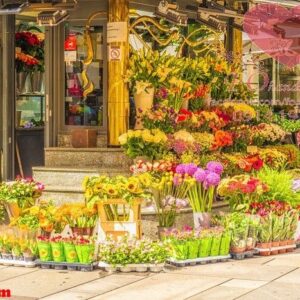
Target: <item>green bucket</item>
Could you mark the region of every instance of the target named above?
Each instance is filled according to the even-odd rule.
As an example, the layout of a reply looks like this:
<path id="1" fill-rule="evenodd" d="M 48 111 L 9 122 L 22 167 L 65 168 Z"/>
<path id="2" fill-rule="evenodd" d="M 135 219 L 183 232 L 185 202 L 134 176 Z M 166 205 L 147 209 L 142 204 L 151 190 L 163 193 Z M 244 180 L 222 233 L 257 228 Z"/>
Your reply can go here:
<path id="1" fill-rule="evenodd" d="M 66 259 L 67 262 L 70 263 L 77 263 L 79 261 L 78 258 L 76 250 L 75 245 L 71 243 L 64 243 L 64 252 Z"/>
<path id="2" fill-rule="evenodd" d="M 199 251 L 199 257 L 208 257 L 210 254 L 211 250 L 212 238 L 210 237 L 205 238 L 201 239 Z"/>
<path id="3" fill-rule="evenodd" d="M 52 252 L 53 260 L 56 262 L 65 262 L 66 260 L 64 253 L 64 247 L 62 242 L 59 242 L 55 243 L 51 243 Z"/>
<path id="4" fill-rule="evenodd" d="M 75 247 L 79 261 L 79 262 L 84 264 L 88 264 L 94 261 L 93 260 L 95 250 L 95 246 L 93 245 L 75 245 Z"/>
<path id="5" fill-rule="evenodd" d="M 52 254 L 51 247 L 50 243 L 46 242 L 39 242 L 37 243 L 39 255 L 41 261 L 52 261 Z"/>

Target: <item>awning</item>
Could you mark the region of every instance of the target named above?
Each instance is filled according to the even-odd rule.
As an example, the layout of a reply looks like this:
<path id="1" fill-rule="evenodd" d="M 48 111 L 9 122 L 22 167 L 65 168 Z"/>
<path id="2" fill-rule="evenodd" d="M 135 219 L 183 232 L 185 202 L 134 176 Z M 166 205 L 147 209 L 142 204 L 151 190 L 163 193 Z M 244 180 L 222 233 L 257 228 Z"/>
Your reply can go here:
<path id="1" fill-rule="evenodd" d="M 260 0 L 253 0 L 252 3 L 263 4 L 263 3 L 270 4 L 276 4 L 290 8 L 296 7 L 296 6 L 300 5 L 300 1 L 292 0 Z"/>

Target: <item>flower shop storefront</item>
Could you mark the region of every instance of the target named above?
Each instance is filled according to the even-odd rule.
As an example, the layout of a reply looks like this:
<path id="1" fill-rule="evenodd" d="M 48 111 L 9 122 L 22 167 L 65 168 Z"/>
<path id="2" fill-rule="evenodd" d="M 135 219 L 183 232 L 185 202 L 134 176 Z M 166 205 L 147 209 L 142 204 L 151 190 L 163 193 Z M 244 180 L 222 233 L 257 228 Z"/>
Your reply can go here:
<path id="1" fill-rule="evenodd" d="M 273 102 L 280 82 L 276 68 L 279 64 L 288 73 L 297 71 L 279 62 L 267 62 L 263 73 L 278 80 L 271 83 L 260 72 L 259 65 L 267 53 L 258 53 L 260 59 L 253 57 L 249 49 L 243 50 L 243 34 L 235 28 L 224 26 L 224 15 L 205 25 L 200 11 L 212 9 L 207 3 L 198 4 L 196 20 L 177 9 L 176 5 L 161 1 L 154 12 L 127 10 L 120 11 L 112 5 L 107 27 L 115 29 L 115 22 L 129 19 L 128 32 L 118 43 L 96 16 L 102 18 L 103 11 L 91 16 L 85 33 L 79 17 L 57 27 L 33 34 L 27 29 L 17 33 L 16 65 L 30 67 L 39 65 L 42 58 L 34 57 L 29 46 L 35 47 L 35 55 L 40 53 L 43 37 L 45 42 L 45 104 L 45 113 L 46 167 L 34 167 L 34 179 L 18 177 L 12 182 L 2 182 L 0 186 L 1 216 L 11 225 L 0 232 L 0 262 L 62 269 L 90 271 L 98 267 L 109 271 L 160 272 L 166 262 L 177 267 L 210 261 L 221 262 L 230 259 L 245 259 L 255 255 L 268 256 L 295 251 L 300 239 L 300 152 L 296 137 L 300 128 L 296 106 Z M 232 14 L 245 14 L 252 9 L 242 4 L 237 7 L 225 6 Z M 96 147 L 102 130 L 110 146 L 120 146 L 116 148 Z M 267 86 L 272 92 L 271 103 L 260 103 L 261 96 Z M 20 80 L 17 84 L 18 89 L 27 94 L 26 81 L 23 87 Z M 19 124 L 31 125 L 21 113 Z M 95 143 L 89 148 L 81 147 L 86 141 Z M 130 102 L 134 118 L 129 118 Z M 106 48 L 105 39 L 108 43 L 108 54 L 100 47 Z M 41 91 L 31 90 L 39 98 Z M 95 127 L 99 134 L 95 140 Z M 69 134 L 60 132 L 64 128 Z"/>

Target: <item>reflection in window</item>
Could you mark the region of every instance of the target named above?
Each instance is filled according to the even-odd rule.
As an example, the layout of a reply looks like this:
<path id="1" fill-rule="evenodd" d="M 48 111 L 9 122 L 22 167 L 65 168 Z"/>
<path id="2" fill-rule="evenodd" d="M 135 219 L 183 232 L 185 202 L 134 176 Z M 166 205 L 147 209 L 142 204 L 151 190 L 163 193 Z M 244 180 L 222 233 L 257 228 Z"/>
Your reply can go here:
<path id="1" fill-rule="evenodd" d="M 83 79 L 82 81 L 83 62 L 87 56 L 87 48 L 84 41 L 84 26 L 66 26 L 65 45 L 65 125 L 82 126 L 103 126 L 103 27 L 99 26 L 91 27 L 91 35 L 94 52 L 94 56 L 92 61 L 87 70 L 87 76 L 92 81 L 94 88 L 92 92 L 84 100 L 83 93 Z"/>

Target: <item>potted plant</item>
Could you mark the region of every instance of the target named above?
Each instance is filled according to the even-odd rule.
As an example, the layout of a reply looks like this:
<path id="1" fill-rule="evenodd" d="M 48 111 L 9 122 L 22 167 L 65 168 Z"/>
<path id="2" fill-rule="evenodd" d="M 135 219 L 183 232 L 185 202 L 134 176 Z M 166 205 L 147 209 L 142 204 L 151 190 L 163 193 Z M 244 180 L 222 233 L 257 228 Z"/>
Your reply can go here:
<path id="1" fill-rule="evenodd" d="M 260 220 L 259 218 L 255 216 L 251 216 L 249 219 L 249 227 L 247 241 L 247 246 L 246 250 L 249 251 L 254 249 L 257 241 L 257 237 L 259 224 Z"/>
<path id="2" fill-rule="evenodd" d="M 260 228 L 259 226 L 258 239 L 257 248 L 262 249 L 259 254 L 263 256 L 268 256 L 271 254 L 272 240 L 272 229 L 273 219 L 272 214 L 268 214 L 267 216 L 263 217 L 261 217 Z"/>
<path id="3" fill-rule="evenodd" d="M 224 256 L 229 254 L 230 250 L 231 238 L 231 232 L 226 230 L 226 231 L 223 232 L 221 240 L 220 247 L 219 255 L 220 255 Z"/>
<path id="4" fill-rule="evenodd" d="M 66 261 L 65 255 L 64 252 L 64 248 L 63 243 L 62 236 L 58 235 L 51 238 L 50 241 L 52 253 L 53 260 L 56 262 L 62 262 Z"/>
<path id="5" fill-rule="evenodd" d="M 281 246 L 280 245 L 280 240 L 282 236 L 282 232 L 284 231 L 284 216 L 277 216 L 276 214 L 272 214 L 271 219 L 272 217 L 272 248 Z M 274 255 L 278 254 L 278 250 L 272 250 L 270 255 Z"/>
<path id="6" fill-rule="evenodd" d="M 22 260 L 23 258 L 21 248 L 20 241 L 17 239 L 15 239 L 13 243 L 12 250 L 12 256 L 14 260 Z"/>
<path id="7" fill-rule="evenodd" d="M 22 243 L 21 247 L 21 251 L 22 251 L 25 262 L 29 262 L 34 261 L 38 252 L 38 249 L 37 244 L 35 240 L 26 240 Z"/>
<path id="8" fill-rule="evenodd" d="M 12 255 L 13 239 L 11 236 L 5 235 L 4 235 L 2 239 L 3 243 L 2 248 L 2 258 L 7 260 L 11 260 L 12 259 Z"/>
<path id="9" fill-rule="evenodd" d="M 51 246 L 49 238 L 44 236 L 38 236 L 37 238 L 37 242 L 38 252 L 40 260 L 45 262 L 52 261 L 53 259 Z"/>

